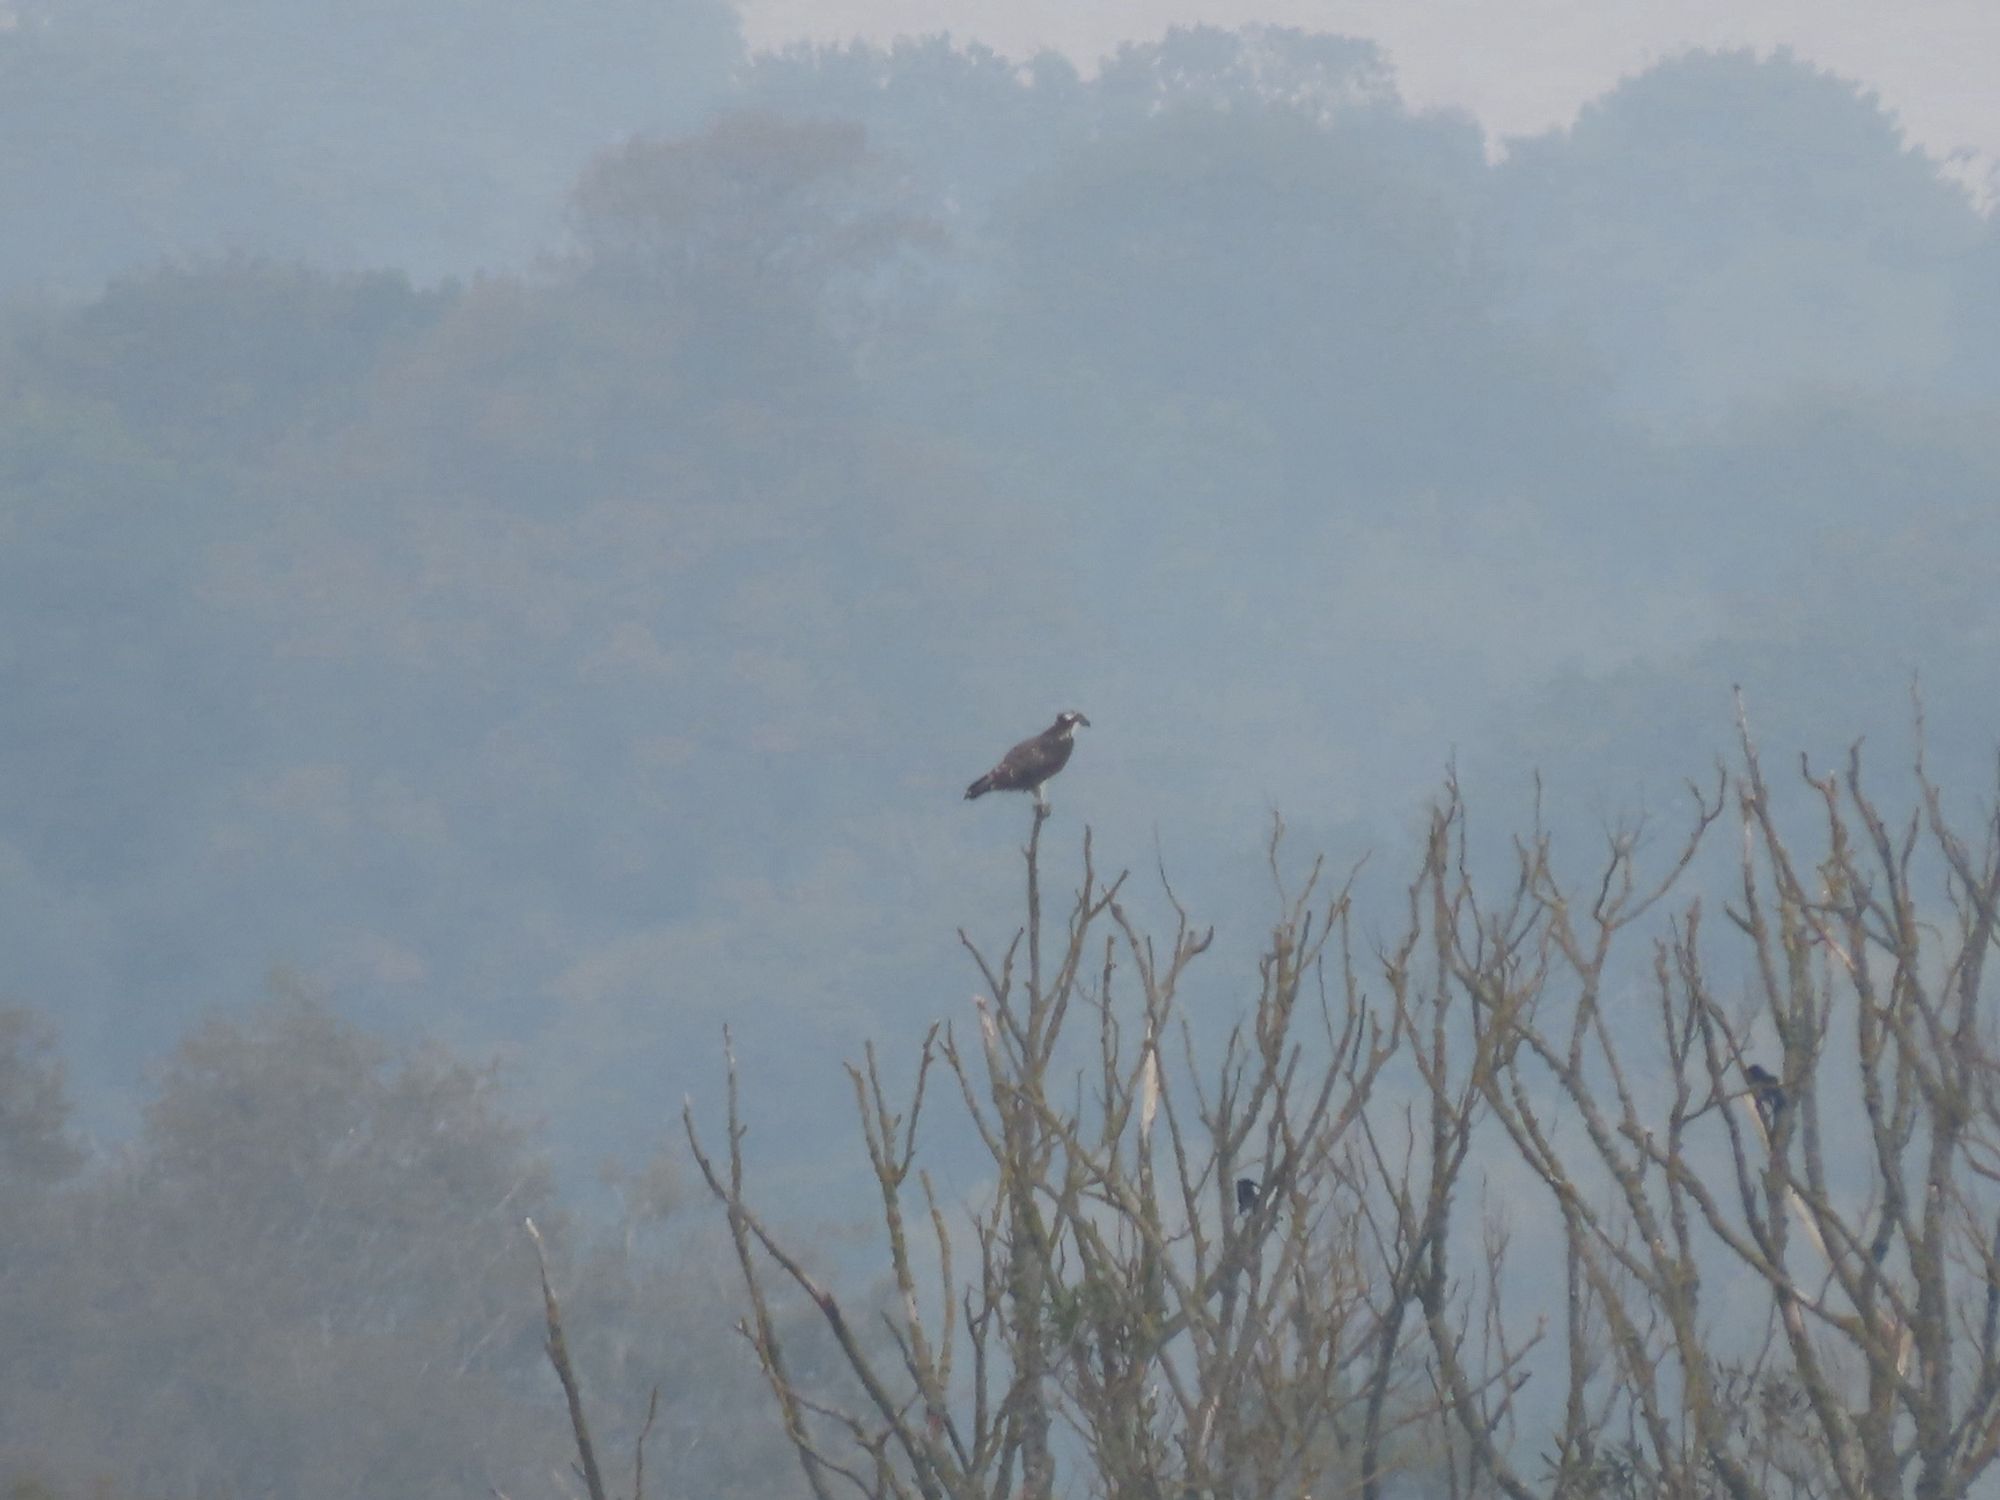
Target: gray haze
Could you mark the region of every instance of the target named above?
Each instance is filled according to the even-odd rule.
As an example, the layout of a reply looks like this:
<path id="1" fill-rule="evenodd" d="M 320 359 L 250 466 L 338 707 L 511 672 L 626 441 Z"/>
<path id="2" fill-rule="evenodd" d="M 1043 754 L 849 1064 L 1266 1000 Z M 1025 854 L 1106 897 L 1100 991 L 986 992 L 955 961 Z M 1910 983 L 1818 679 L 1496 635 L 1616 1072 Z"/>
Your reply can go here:
<path id="1" fill-rule="evenodd" d="M 1220 924 L 1212 1013 L 1228 1017 L 1268 903 L 1260 862 L 1271 811 L 1342 865 L 1372 850 L 1378 910 L 1394 899 L 1425 799 L 1453 762 L 1494 838 L 1526 817 L 1537 766 L 1559 825 L 1586 835 L 1623 808 L 1665 809 L 1728 743 L 1737 682 L 1774 752 L 1831 755 L 1865 733 L 1884 769 L 1904 763 L 1911 674 L 1924 679 L 1936 771 L 1967 805 L 1988 791 L 2000 561 L 2000 240 L 1966 197 L 1858 86 L 1789 58 L 1706 52 L 1667 59 L 1496 162 L 1469 117 L 1411 110 L 1371 42 L 1281 30 L 1183 31 L 1079 70 L 928 41 L 748 56 L 722 3 L 598 5 L 586 35 L 552 5 L 265 7 L 248 0 L 47 0 L 0 32 L 0 424 L 0 995 L 46 1018 L 45 1048 L 20 1043 L 7 1182 L 62 1232 L 0 1270 L 75 1357 L 61 1395 L 11 1400 L 48 1372 L 14 1347 L 0 1356 L 0 1455 L 150 1495 L 346 1493 L 343 1438 L 367 1400 L 387 1454 L 373 1490 L 477 1494 L 561 1451 L 512 1223 L 571 1207 L 565 1254 L 607 1330 L 621 1394 L 678 1378 L 755 1436 L 687 1447 L 694 1494 L 767 1494 L 790 1477 L 745 1369 L 736 1397 L 686 1370 L 735 1368 L 705 1222 L 661 1165 L 683 1094 L 716 1104 L 722 1025 L 733 1027 L 768 1189 L 800 1217 L 848 1215 L 847 1084 L 835 1060 L 964 1010 L 974 980 L 954 931 L 1002 938 L 1015 922 L 1021 801 L 958 796 L 1003 748 L 1071 705 L 1094 721 L 1052 793 L 1062 880 L 1088 823 L 1102 864 L 1167 867 L 1188 904 Z M 356 1324 L 441 1354 L 478 1392 L 384 1386 L 358 1346 L 296 1378 L 300 1288 L 324 1270 Z M 375 1265 L 362 1228 L 386 1193 L 409 1191 L 407 1260 Z M 338 1182 L 313 1201 L 268 1155 L 287 1134 Z M 228 1296 L 247 1332 L 216 1350 L 204 1299 Z M 251 1430 L 331 1412 L 289 1445 L 213 1435 Z M 276 1371 L 200 1385 L 249 1349 Z M 248 1258 L 240 1305 L 204 1268 Z M 482 1460 L 426 1469 L 440 1432 Z M 427 1109 L 451 1124 L 451 1153 L 409 1120 Z M 544 1425 L 481 1427 L 514 1400 Z"/>
<path id="2" fill-rule="evenodd" d="M 982 0 L 741 0 L 745 36 L 759 50 L 775 50 L 796 41 L 844 42 L 858 36 L 884 45 L 899 36 L 947 32 L 1022 59 L 1053 49 L 1087 70 L 1129 41 L 1154 38 L 1174 26 L 1276 24 L 1371 38 L 1394 64 L 1400 94 L 1417 108 L 1465 110 L 1489 133 L 1489 152 L 1502 155 L 1507 141 L 1569 126 L 1583 107 L 1627 78 L 1693 49 L 1783 51 L 1865 84 L 1923 149 L 1988 202 L 2000 182 L 2000 98 L 1989 84 L 2000 50 L 2000 13 L 1984 0 L 1910 0 L 1890 8 L 1864 0 L 1556 0 L 1423 0 L 1128 0 L 1082 7 L 1064 0 L 1013 0 L 1001 7 Z"/>

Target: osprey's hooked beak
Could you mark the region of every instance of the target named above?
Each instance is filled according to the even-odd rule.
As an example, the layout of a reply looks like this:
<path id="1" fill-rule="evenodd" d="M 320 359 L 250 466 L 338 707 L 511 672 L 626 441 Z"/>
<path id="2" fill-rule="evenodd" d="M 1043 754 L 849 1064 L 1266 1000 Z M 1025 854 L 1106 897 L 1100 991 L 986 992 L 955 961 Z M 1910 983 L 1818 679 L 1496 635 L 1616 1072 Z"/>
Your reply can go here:
<path id="1" fill-rule="evenodd" d="M 1084 727 L 1091 727 L 1091 721 L 1085 716 L 1081 712 L 1077 712 L 1075 716 L 1077 722 Z"/>

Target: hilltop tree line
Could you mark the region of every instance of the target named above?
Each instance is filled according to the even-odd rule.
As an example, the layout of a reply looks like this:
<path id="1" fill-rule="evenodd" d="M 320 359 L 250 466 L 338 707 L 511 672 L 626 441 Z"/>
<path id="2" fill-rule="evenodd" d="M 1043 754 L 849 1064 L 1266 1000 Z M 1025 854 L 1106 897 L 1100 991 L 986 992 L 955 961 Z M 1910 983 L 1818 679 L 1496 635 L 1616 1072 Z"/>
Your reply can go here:
<path id="1" fill-rule="evenodd" d="M 924 934 L 952 916 L 938 897 L 986 841 L 942 793 L 1056 705 L 1078 702 L 1110 727 L 1076 775 L 1097 819 L 1144 827 L 1169 796 L 1204 863 L 1255 861 L 1245 833 L 1275 803 L 1325 837 L 1377 839 L 1454 744 L 1475 779 L 1559 766 L 1615 806 L 1665 789 L 1728 728 L 1716 684 L 1745 680 L 1801 744 L 1849 734 L 1852 672 L 1889 717 L 1913 665 L 1946 703 L 1972 703 L 1991 604 L 1993 338 L 2000 282 L 1991 229 L 1864 95 L 1791 60 L 1701 55 L 1663 65 L 1493 166 L 1466 120 L 1409 112 L 1367 44 L 1277 31 L 1193 31 L 1120 53 L 1092 78 L 934 43 L 782 53 L 743 67 L 725 113 L 686 134 L 626 138 L 581 163 L 534 269 L 452 282 L 241 253 L 128 270 L 85 301 L 13 310 L 0 345 L 0 628 L 11 709 L 0 729 L 0 825 L 15 989 L 63 1009 L 93 1090 L 168 1044 L 209 993 L 238 992 L 273 960 L 307 967 L 374 1019 L 425 1004 L 560 1055 L 552 1078 L 616 1075 L 614 1101 L 695 1036 L 649 997 L 658 958 L 672 957 L 700 1021 L 814 970 L 836 974 L 800 1031 L 743 1018 L 760 1046 L 851 1042 L 946 968 Z M 749 941 L 780 909 L 808 910 L 823 960 Z M 0 47 L 56 46 L 27 20 Z"/>

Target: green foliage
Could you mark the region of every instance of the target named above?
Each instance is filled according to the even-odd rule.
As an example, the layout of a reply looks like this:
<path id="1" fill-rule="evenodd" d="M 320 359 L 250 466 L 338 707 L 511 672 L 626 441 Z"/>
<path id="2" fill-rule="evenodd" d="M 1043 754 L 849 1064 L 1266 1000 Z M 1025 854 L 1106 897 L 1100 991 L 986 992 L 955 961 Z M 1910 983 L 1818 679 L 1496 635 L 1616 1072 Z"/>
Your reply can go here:
<path id="1" fill-rule="evenodd" d="M 442 294 L 417 294 L 400 273 L 330 275 L 299 266 L 230 258 L 209 264 L 171 267 L 112 283 L 99 299 L 69 314 L 33 320 L 19 336 L 19 360 L 40 387 L 108 406 L 131 433 L 183 463 L 198 464 L 224 454 L 258 454 L 278 435 L 324 423 L 381 362 L 386 351 L 432 322 L 446 300 Z"/>

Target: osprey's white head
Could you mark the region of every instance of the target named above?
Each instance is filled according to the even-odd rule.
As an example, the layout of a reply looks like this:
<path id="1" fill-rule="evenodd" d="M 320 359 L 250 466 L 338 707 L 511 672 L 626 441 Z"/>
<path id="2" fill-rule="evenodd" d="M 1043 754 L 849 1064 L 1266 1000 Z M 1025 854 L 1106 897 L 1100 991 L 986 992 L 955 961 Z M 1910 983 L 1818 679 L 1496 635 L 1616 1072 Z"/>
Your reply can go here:
<path id="1" fill-rule="evenodd" d="M 1077 726 L 1090 727 L 1090 722 L 1081 712 L 1073 710 L 1065 710 L 1058 715 L 1052 728 L 1053 732 L 1064 738 L 1069 738 Z"/>

